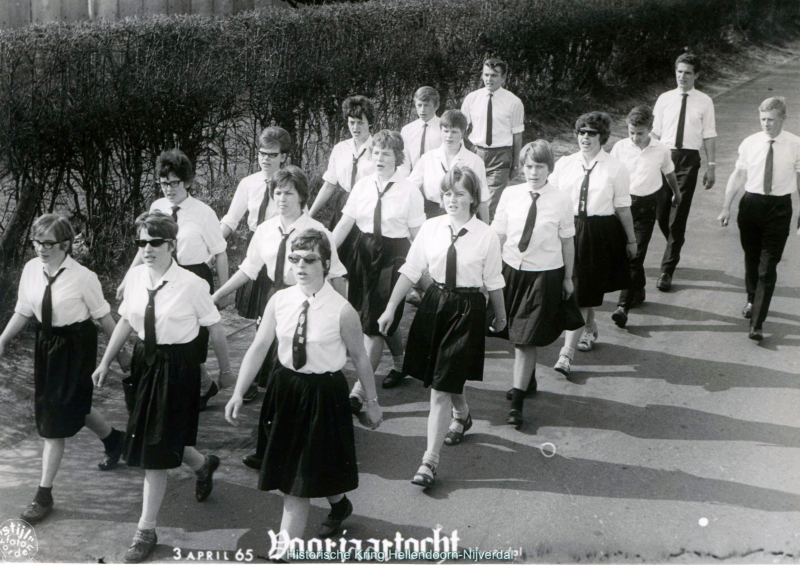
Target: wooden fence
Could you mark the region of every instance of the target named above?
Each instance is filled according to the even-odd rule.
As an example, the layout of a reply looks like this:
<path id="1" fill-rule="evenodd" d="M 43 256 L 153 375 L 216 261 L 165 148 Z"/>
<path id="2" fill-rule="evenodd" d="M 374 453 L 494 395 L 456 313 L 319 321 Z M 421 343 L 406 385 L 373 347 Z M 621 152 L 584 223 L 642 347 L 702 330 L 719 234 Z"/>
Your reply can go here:
<path id="1" fill-rule="evenodd" d="M 61 22 L 71 22 L 94 19 L 115 19 L 147 14 L 168 14 L 228 15 L 248 10 L 271 7 L 283 7 L 287 5 L 283 0 L 0 0 L 0 28 L 21 27 L 34 23 Z"/>

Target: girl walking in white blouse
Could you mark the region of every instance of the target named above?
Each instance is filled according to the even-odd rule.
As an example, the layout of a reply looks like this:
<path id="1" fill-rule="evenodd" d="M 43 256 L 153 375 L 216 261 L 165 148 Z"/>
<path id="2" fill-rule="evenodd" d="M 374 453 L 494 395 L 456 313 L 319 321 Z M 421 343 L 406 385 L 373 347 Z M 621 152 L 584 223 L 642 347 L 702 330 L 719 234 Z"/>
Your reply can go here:
<path id="1" fill-rule="evenodd" d="M 500 242 L 493 230 L 475 216 L 480 202 L 480 184 L 473 170 L 456 166 L 448 172 L 442 182 L 442 199 L 447 215 L 426 220 L 414 242 L 385 310 L 378 322 L 380 330 L 389 333 L 395 315 L 410 287 L 428 269 L 434 282 L 427 290 L 410 328 L 403 370 L 431 389 L 431 409 L 428 421 L 427 449 L 412 483 L 428 488 L 434 484 L 442 444 L 456 445 L 462 442 L 465 433 L 472 425 L 472 418 L 464 394 L 465 381 L 482 381 L 485 347 L 486 299 L 479 288 L 486 286 L 496 315 L 492 327 L 499 332 L 507 325 L 502 290 L 505 284 L 501 273 Z"/>
<path id="2" fill-rule="evenodd" d="M 18 298 L 13 315 L 0 337 L 0 357 L 11 340 L 23 330 L 32 317 L 42 324 L 37 328 L 34 358 L 34 402 L 37 431 L 44 440 L 41 482 L 34 500 L 20 517 L 32 525 L 49 515 L 53 507 L 52 487 L 64 453 L 65 439 L 76 435 L 85 425 L 103 441 L 106 453 L 105 460 L 98 465 L 102 471 L 116 467 L 122 452 L 124 434 L 112 428 L 92 405 L 93 387 L 90 377 L 96 363 L 98 335 L 93 319 L 98 320 L 107 334 L 111 336 L 115 325 L 96 273 L 77 263 L 69 254 L 76 233 L 68 219 L 56 214 L 45 214 L 37 219 L 32 226 L 32 243 L 37 256 L 25 265 L 20 281 Z M 122 369 L 128 371 L 130 357 L 122 351 L 117 358 Z"/>

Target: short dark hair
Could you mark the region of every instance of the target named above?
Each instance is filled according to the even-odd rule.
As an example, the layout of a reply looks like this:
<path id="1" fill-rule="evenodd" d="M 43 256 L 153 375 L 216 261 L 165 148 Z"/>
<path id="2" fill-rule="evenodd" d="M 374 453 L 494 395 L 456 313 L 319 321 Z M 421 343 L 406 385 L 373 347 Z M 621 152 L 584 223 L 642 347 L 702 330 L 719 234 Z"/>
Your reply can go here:
<path id="1" fill-rule="evenodd" d="M 194 175 L 192 163 L 186 155 L 181 151 L 177 149 L 165 150 L 158 156 L 156 164 L 156 173 L 159 178 L 168 178 L 170 173 L 174 173 L 180 180 L 186 183 L 192 180 Z"/>
<path id="2" fill-rule="evenodd" d="M 299 250 L 310 251 L 318 249 L 323 262 L 323 271 L 324 277 L 327 277 L 330 269 L 332 252 L 330 242 L 326 234 L 319 230 L 313 228 L 309 228 L 298 234 L 291 244 L 291 251 Z"/>
<path id="3" fill-rule="evenodd" d="M 477 176 L 471 168 L 456 165 L 444 176 L 441 182 L 440 189 L 442 195 L 460 185 L 464 189 L 472 196 L 473 200 L 470 206 L 470 214 L 474 215 L 481 203 L 481 186 Z"/>
<path id="4" fill-rule="evenodd" d="M 591 128 L 599 132 L 601 145 L 605 145 L 610 137 L 611 125 L 611 119 L 609 115 L 603 112 L 592 112 L 581 115 L 577 120 L 575 126 L 575 130 L 576 136 L 580 129 L 587 127 Z"/>
<path id="5" fill-rule="evenodd" d="M 143 213 L 136 218 L 135 225 L 137 235 L 144 228 L 151 237 L 164 238 L 162 239 L 176 240 L 179 228 L 177 223 L 171 216 L 160 211 L 148 212 Z"/>
<path id="6" fill-rule="evenodd" d="M 373 148 L 377 147 L 383 149 L 387 148 L 392 149 L 395 155 L 395 164 L 397 168 L 404 163 L 404 143 L 400 133 L 388 129 L 384 129 L 375 134 L 372 139 L 372 146 Z"/>
<path id="7" fill-rule="evenodd" d="M 291 186 L 297 191 L 299 198 L 301 208 L 305 207 L 309 198 L 308 181 L 304 172 L 298 167 L 294 165 L 289 165 L 279 170 L 275 175 L 270 190 L 270 197 L 274 198 L 274 192 L 277 187 L 284 187 Z"/>
<path id="8" fill-rule="evenodd" d="M 695 74 L 699 73 L 701 70 L 701 62 L 700 57 L 693 53 L 683 53 L 676 58 L 675 64 L 675 68 L 677 68 L 678 64 L 682 63 L 691 65 Z"/>
<path id="9" fill-rule="evenodd" d="M 366 116 L 368 123 L 371 128 L 374 124 L 375 118 L 375 113 L 374 106 L 371 100 L 361 95 L 349 96 L 343 103 L 342 110 L 345 120 L 349 117 L 360 119 L 364 116 Z"/>
<path id="10" fill-rule="evenodd" d="M 499 70 L 502 76 L 506 76 L 508 71 L 508 67 L 507 63 L 502 60 L 498 58 L 488 58 L 484 61 L 483 66 L 487 66 L 495 70 Z"/>
<path id="11" fill-rule="evenodd" d="M 423 86 L 417 90 L 414 94 L 414 101 L 418 100 L 424 102 L 432 102 L 437 109 L 440 102 L 440 98 L 439 94 L 433 87 L 427 86 Z"/>
<path id="12" fill-rule="evenodd" d="M 271 126 L 263 129 L 259 137 L 259 147 L 265 147 L 268 145 L 278 145 L 280 153 L 290 153 L 292 149 L 292 142 L 290 134 L 283 128 L 276 126 Z"/>
<path id="13" fill-rule="evenodd" d="M 520 152 L 519 159 L 519 166 L 523 167 L 528 159 L 536 163 L 547 164 L 549 172 L 553 172 L 555 159 L 551 146 L 546 140 L 539 139 L 525 145 Z"/>
<path id="14" fill-rule="evenodd" d="M 633 108 L 627 116 L 625 121 L 630 125 L 636 127 L 646 126 L 646 127 L 651 128 L 654 121 L 654 117 L 652 109 L 646 105 L 641 105 Z"/>
<path id="15" fill-rule="evenodd" d="M 462 133 L 465 133 L 468 126 L 468 121 L 465 115 L 460 110 L 452 109 L 444 112 L 441 118 L 440 124 L 440 128 L 444 127 L 451 128 L 456 128 L 460 129 Z"/>
<path id="16" fill-rule="evenodd" d="M 41 215 L 33 223 L 31 230 L 32 237 L 35 238 L 52 229 L 56 239 L 61 245 L 61 249 L 68 253 L 72 251 L 72 243 L 76 236 L 76 233 L 70 221 L 65 217 L 59 214 L 51 213 Z"/>

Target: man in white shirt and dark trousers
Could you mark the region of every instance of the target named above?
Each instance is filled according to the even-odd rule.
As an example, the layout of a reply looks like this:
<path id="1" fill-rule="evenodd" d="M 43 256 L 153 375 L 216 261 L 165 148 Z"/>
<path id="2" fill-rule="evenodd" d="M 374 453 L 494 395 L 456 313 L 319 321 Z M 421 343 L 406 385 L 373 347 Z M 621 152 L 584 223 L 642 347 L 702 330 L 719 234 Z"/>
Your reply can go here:
<path id="1" fill-rule="evenodd" d="M 661 94 L 655 104 L 652 136 L 672 148 L 672 159 L 675 166 L 675 173 L 682 198 L 679 207 L 672 209 L 672 192 L 667 183 L 663 184 L 657 201 L 657 219 L 659 226 L 668 242 L 662 259 L 661 274 L 656 286 L 661 291 L 670 291 L 673 275 L 679 261 L 681 249 L 685 241 L 686 226 L 701 163 L 700 148 L 704 149 L 708 163 L 703 182 L 706 190 L 712 188 L 715 182 L 715 142 L 716 136 L 714 107 L 711 97 L 693 88 L 695 81 L 701 70 L 700 58 L 693 54 L 685 53 L 677 58 L 675 65 L 676 82 L 679 88 Z"/>
<path id="2" fill-rule="evenodd" d="M 502 87 L 507 76 L 507 64 L 500 59 L 490 58 L 484 62 L 482 77 L 485 87 L 472 92 L 465 97 L 461 109 L 471 126 L 471 131 L 468 137 L 476 152 L 484 161 L 489 188 L 492 195 L 489 207 L 490 222 L 493 217 L 502 194 L 510 178 L 515 176 L 518 158 L 522 143 L 522 134 L 524 130 L 524 108 L 520 99 Z"/>
<path id="3" fill-rule="evenodd" d="M 747 303 L 742 313 L 744 317 L 750 319 L 749 338 L 758 341 L 763 339 L 762 325 L 767 315 L 777 279 L 777 265 L 780 261 L 791 227 L 792 208 L 791 195 L 796 189 L 800 194 L 800 138 L 782 129 L 786 114 L 786 106 L 784 97 L 771 97 L 762 102 L 759 109 L 762 132 L 751 135 L 741 143 L 735 169 L 728 181 L 723 208 L 718 218 L 723 227 L 729 224 L 731 204 L 743 186 L 746 192 L 740 201 L 737 220 L 740 232 L 740 239 L 745 255 L 745 275 Z"/>

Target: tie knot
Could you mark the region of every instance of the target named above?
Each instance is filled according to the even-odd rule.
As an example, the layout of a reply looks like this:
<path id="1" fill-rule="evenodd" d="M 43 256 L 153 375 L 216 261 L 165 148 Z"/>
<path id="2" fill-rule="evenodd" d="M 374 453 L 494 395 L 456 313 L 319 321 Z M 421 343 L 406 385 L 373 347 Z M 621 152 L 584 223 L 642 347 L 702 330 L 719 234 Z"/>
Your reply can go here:
<path id="1" fill-rule="evenodd" d="M 177 211 L 181 208 L 178 206 L 172 206 L 171 210 L 172 208 L 173 213 L 177 213 Z"/>
<path id="2" fill-rule="evenodd" d="M 687 98 L 688 97 L 688 93 L 682 93 L 683 98 Z"/>
<path id="3" fill-rule="evenodd" d="M 771 140 L 768 140 L 769 145 L 770 143 L 770 147 L 774 142 L 775 144 L 775 140 L 774 139 L 770 139 Z"/>
<path id="4" fill-rule="evenodd" d="M 531 193 L 531 197 L 533 201 L 535 201 L 540 197 L 540 193 L 533 191 Z"/>

